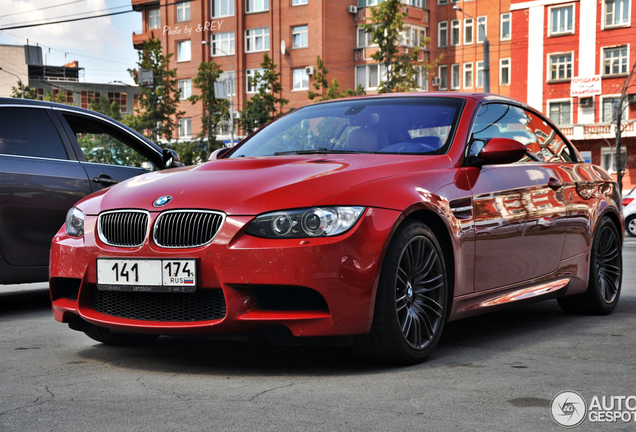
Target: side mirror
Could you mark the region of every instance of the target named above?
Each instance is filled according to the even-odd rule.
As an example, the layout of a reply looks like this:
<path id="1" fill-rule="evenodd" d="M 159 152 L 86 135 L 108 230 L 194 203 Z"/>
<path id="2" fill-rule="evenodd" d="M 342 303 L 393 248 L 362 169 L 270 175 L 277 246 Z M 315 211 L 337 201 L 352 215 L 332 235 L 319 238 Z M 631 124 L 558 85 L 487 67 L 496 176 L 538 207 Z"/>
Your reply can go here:
<path id="1" fill-rule="evenodd" d="M 163 163 L 165 168 L 171 168 L 185 166 L 180 162 L 180 157 L 177 152 L 171 149 L 163 149 L 162 155 L 163 159 Z"/>
<path id="2" fill-rule="evenodd" d="M 474 157 L 478 165 L 491 164 L 507 164 L 516 162 L 520 160 L 526 155 L 527 151 L 526 146 L 518 141 L 512 139 L 496 137 L 491 139 L 484 145 L 484 142 L 480 140 L 475 140 L 472 145 L 470 155 Z"/>
<path id="3" fill-rule="evenodd" d="M 230 147 L 224 147 L 226 148 L 221 148 L 216 150 L 212 153 L 210 155 L 208 159 L 208 161 L 210 161 L 215 160 L 220 158 L 232 148 Z"/>

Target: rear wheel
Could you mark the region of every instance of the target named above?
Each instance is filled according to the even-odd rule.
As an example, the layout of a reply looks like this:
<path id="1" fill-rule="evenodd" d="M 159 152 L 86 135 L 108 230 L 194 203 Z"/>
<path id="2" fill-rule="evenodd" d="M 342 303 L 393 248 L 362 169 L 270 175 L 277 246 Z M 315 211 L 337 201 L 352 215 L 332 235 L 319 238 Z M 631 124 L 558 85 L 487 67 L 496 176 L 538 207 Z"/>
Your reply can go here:
<path id="1" fill-rule="evenodd" d="M 622 253 L 621 244 L 617 228 L 609 218 L 605 217 L 600 222 L 594 238 L 591 253 L 589 278 L 587 290 L 583 293 L 557 299 L 563 310 L 570 313 L 583 314 L 605 315 L 610 313 L 615 309 L 620 296 L 622 277 Z"/>
<path id="2" fill-rule="evenodd" d="M 155 340 L 160 336 L 156 335 L 132 333 L 115 332 L 107 328 L 91 325 L 84 327 L 83 332 L 89 337 L 97 341 L 108 345 L 121 346 L 130 346 L 147 344 Z"/>
<path id="3" fill-rule="evenodd" d="M 626 221 L 626 230 L 629 236 L 634 237 L 636 237 L 636 215 L 631 215 L 633 216 L 628 217 Z"/>
<path id="4" fill-rule="evenodd" d="M 401 364 L 413 364 L 421 362 L 431 355 L 439 340 L 448 312 L 448 287 L 445 264 L 441 248 L 434 234 L 425 224 L 418 222 L 411 222 L 399 228 L 391 242 L 384 261 L 377 292 L 373 322 L 370 333 L 359 337 L 355 343 L 357 350 L 364 355 L 382 363 Z"/>

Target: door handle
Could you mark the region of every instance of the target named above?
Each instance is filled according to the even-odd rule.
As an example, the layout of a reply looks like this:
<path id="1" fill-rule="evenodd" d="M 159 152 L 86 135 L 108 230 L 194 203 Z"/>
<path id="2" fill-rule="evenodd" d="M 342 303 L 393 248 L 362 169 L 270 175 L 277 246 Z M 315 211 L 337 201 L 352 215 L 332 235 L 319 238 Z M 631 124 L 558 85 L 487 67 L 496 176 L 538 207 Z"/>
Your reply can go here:
<path id="1" fill-rule="evenodd" d="M 559 179 L 550 178 L 548 185 L 551 189 L 556 190 L 564 186 L 564 184 L 565 184 L 563 180 Z"/>
<path id="2" fill-rule="evenodd" d="M 99 183 L 105 185 L 113 185 L 117 183 L 118 183 L 118 181 L 109 177 L 102 175 L 98 177 L 93 177 L 91 180 L 94 182 Z"/>

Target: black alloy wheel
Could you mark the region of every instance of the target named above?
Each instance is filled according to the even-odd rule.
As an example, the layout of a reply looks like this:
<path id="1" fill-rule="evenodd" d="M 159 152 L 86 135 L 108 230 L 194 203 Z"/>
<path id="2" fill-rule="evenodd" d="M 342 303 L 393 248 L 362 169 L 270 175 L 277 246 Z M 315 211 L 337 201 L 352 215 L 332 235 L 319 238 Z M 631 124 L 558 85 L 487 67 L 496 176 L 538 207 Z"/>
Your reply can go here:
<path id="1" fill-rule="evenodd" d="M 398 228 L 387 251 L 379 282 L 372 327 L 369 334 L 360 336 L 356 341 L 355 346 L 360 353 L 381 363 L 402 364 L 413 364 L 421 362 L 431 355 L 439 340 L 448 312 L 449 300 L 449 292 L 444 257 L 440 246 L 434 234 L 424 223 L 411 221 Z"/>

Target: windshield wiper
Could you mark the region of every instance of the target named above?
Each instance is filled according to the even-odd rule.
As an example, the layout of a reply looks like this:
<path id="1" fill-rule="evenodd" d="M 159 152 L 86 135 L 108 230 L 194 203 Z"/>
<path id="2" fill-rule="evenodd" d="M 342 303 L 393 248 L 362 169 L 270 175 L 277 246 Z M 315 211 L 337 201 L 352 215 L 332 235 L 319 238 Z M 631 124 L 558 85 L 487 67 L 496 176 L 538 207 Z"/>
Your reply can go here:
<path id="1" fill-rule="evenodd" d="M 317 149 L 305 150 L 296 150 L 280 152 L 275 152 L 274 155 L 276 156 L 281 155 L 296 154 L 300 155 L 311 154 L 323 154 L 346 153 L 360 153 L 360 151 L 354 150 L 341 150 L 322 148 Z"/>

